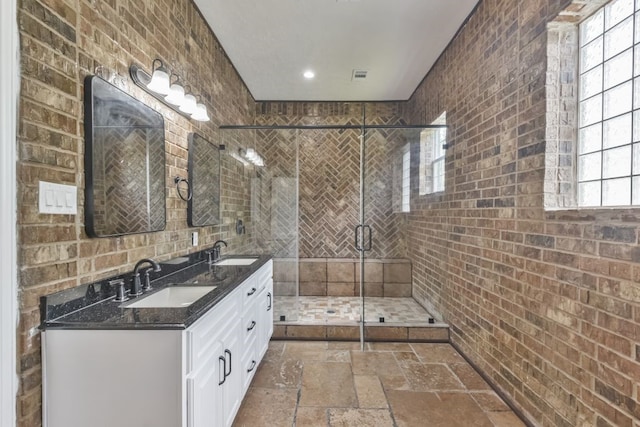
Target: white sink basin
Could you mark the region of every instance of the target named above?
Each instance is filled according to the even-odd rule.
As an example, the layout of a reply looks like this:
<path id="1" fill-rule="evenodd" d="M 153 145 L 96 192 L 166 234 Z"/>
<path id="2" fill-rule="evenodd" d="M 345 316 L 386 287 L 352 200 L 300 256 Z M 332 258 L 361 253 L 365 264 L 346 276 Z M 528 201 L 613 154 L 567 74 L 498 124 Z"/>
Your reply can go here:
<path id="1" fill-rule="evenodd" d="M 257 261 L 258 257 L 238 257 L 234 258 L 227 258 L 217 262 L 213 265 L 220 266 L 245 266 L 250 265 L 256 261 Z"/>
<path id="2" fill-rule="evenodd" d="M 143 308 L 186 307 L 192 304 L 199 299 L 216 288 L 216 286 L 172 286 L 161 290 L 148 296 L 140 298 L 133 302 L 124 304 L 120 307 L 129 308 Z"/>

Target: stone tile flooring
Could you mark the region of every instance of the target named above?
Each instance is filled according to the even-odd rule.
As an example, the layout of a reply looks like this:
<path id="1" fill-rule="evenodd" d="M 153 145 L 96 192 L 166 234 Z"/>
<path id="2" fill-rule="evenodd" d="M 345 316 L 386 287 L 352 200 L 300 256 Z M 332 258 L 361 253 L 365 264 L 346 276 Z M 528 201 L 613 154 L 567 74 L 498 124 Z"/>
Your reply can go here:
<path id="1" fill-rule="evenodd" d="M 331 342 L 272 341 L 268 351 L 255 376 L 234 423 L 238 427 L 282 426 L 309 427 L 317 426 L 428 427 L 519 427 L 525 426 L 463 358 L 448 344 L 406 343 L 368 343 L 365 352 L 359 351 L 359 343 Z"/>
<path id="2" fill-rule="evenodd" d="M 307 296 L 296 297 L 286 296 L 275 296 L 274 301 L 274 321 L 279 323 L 281 315 L 286 315 L 285 322 L 296 322 L 300 324 L 336 324 L 345 325 L 357 323 L 361 320 L 361 301 L 359 297 Z M 412 298 L 378 297 L 365 297 L 365 321 L 378 323 L 380 317 L 384 317 L 385 323 L 426 324 L 431 315 Z"/>

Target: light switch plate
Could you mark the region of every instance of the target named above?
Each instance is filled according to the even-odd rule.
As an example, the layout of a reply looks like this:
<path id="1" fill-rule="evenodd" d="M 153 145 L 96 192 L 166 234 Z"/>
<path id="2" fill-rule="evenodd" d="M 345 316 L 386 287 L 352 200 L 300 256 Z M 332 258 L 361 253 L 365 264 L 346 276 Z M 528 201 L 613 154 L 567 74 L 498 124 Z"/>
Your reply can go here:
<path id="1" fill-rule="evenodd" d="M 77 187 L 72 185 L 67 185 L 52 183 L 44 181 L 39 181 L 39 213 L 48 214 L 54 214 L 77 215 Z"/>
<path id="2" fill-rule="evenodd" d="M 198 233 L 199 232 L 195 231 L 193 232 L 192 233 L 192 246 L 197 246 L 198 244 Z"/>

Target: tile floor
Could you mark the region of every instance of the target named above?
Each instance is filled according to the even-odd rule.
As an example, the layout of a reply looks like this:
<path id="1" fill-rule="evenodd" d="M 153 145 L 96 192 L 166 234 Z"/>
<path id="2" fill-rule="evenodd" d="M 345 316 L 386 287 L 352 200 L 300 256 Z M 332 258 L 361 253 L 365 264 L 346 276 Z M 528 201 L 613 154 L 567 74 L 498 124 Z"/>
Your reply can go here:
<path id="1" fill-rule="evenodd" d="M 368 343 L 366 352 L 360 352 L 358 343 L 332 342 L 271 341 L 268 351 L 255 376 L 234 423 L 238 427 L 282 426 L 309 427 L 315 426 L 430 427 L 519 427 L 524 425 L 508 407 L 449 344 L 403 343 Z"/>
<path id="2" fill-rule="evenodd" d="M 359 297 L 307 296 L 296 297 L 286 296 L 276 296 L 274 300 L 274 321 L 279 323 L 281 315 L 286 315 L 285 321 L 316 325 L 321 324 L 335 324 L 346 325 L 358 323 L 361 317 L 361 301 Z M 412 298 L 374 297 L 365 297 L 365 321 L 378 323 L 380 317 L 384 317 L 386 323 L 407 323 L 426 324 L 431 315 Z"/>

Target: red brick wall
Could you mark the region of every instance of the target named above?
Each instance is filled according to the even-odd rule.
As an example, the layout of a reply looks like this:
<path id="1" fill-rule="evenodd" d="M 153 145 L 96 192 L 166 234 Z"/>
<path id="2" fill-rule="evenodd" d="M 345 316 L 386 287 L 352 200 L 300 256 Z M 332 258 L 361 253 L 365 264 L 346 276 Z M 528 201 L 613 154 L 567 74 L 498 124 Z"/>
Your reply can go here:
<path id="1" fill-rule="evenodd" d="M 443 195 L 419 196 L 414 192 L 408 230 L 408 245 L 414 273 L 414 296 L 435 307 L 450 324 L 452 338 L 536 424 L 547 426 L 640 426 L 640 247 L 638 241 L 640 214 L 632 210 L 544 211 L 546 102 L 545 89 L 547 42 L 546 26 L 570 1 L 484 0 L 411 98 L 407 109 L 413 123 L 429 122 L 446 110 L 449 135 L 446 163 L 446 190 Z M 582 2 L 576 1 L 572 8 L 580 9 Z"/>
<path id="2" fill-rule="evenodd" d="M 20 381 L 18 401 L 18 426 L 25 427 L 41 426 L 41 376 L 38 298 L 42 295 L 130 270 L 138 259 L 149 256 L 161 260 L 206 247 L 219 237 L 229 240 L 228 251 L 246 252 L 251 239 L 250 233 L 239 238 L 232 230 L 237 216 L 249 217 L 249 179 L 253 172 L 227 156 L 223 156 L 222 226 L 200 228 L 200 247 L 191 247 L 186 218 L 186 203 L 178 198 L 172 180 L 175 175 L 187 177 L 187 139 L 189 132 L 197 132 L 212 141 L 218 141 L 217 126 L 221 124 L 254 122 L 254 101 L 191 1 L 157 0 L 150 2 L 115 0 L 96 1 L 74 0 L 25 0 L 20 2 L 18 17 L 21 40 L 21 85 L 18 151 L 20 314 L 18 337 L 18 357 Z M 83 226 L 84 152 L 83 123 L 83 78 L 89 74 L 99 74 L 108 78 L 114 76 L 124 90 L 162 113 L 165 119 L 167 161 L 166 168 L 167 220 L 166 231 L 113 238 L 88 239 Z M 149 70 L 154 57 L 161 58 L 203 97 L 212 118 L 208 124 L 185 119 L 152 98 L 132 83 L 128 76 L 128 66 L 134 62 Z M 78 186 L 78 215 L 46 215 L 38 213 L 37 183 L 41 180 Z M 230 149 L 236 146 L 234 141 L 226 141 Z"/>

